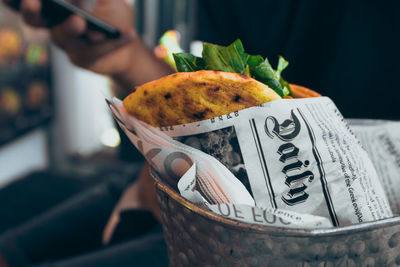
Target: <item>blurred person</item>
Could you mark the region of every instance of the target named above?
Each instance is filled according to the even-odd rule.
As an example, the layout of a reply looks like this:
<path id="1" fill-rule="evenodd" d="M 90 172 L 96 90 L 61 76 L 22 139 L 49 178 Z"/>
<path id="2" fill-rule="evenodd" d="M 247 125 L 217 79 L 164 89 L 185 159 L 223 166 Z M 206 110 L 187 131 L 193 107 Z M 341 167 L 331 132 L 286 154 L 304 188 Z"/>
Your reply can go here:
<path id="1" fill-rule="evenodd" d="M 400 119 L 400 112 L 392 107 L 397 105 L 400 93 L 396 90 L 400 56 L 398 49 L 400 42 L 393 37 L 399 32 L 400 23 L 396 13 L 399 7 L 397 1 L 388 1 L 384 4 L 368 0 L 326 2 L 317 0 L 294 1 L 290 0 L 249 1 L 231 0 L 199 0 L 198 5 L 198 26 L 197 39 L 225 45 L 237 38 L 241 39 L 248 53 L 265 55 L 273 60 L 279 53 L 288 59 L 291 64 L 285 75 L 286 80 L 306 86 L 332 98 L 346 117 L 393 119 Z M 121 30 L 123 36 L 116 40 L 110 40 L 100 33 L 88 31 L 85 20 L 77 15 L 72 15 L 64 22 L 49 29 L 53 42 L 65 51 L 72 63 L 92 71 L 110 76 L 115 82 L 115 93 L 123 98 L 136 86 L 172 73 L 173 69 L 163 62 L 159 61 L 143 43 L 134 28 L 132 10 L 124 0 L 98 0 L 93 13 Z M 104 234 L 105 242 L 111 238 L 115 226 L 119 221 L 119 211 L 127 208 L 144 207 L 153 211 L 156 217 L 160 220 L 160 214 L 156 202 L 154 189 L 147 170 L 144 170 L 138 180 L 128 189 L 115 209 Z M 43 27 L 47 25 L 40 14 L 41 0 L 22 0 L 20 11 L 27 24 L 37 27 Z M 9 4 L 14 0 L 2 0 Z"/>

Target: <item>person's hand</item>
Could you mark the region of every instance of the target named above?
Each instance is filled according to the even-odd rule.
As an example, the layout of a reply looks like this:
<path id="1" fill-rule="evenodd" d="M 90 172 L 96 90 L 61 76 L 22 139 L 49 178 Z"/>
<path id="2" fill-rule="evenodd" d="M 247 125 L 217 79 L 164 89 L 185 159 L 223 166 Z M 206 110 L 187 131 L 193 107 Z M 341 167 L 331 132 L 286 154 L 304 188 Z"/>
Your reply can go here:
<path id="1" fill-rule="evenodd" d="M 109 23 L 119 29 L 122 33 L 122 37 L 116 40 L 110 40 L 100 33 L 88 31 L 86 23 L 84 19 L 77 15 L 72 15 L 64 22 L 50 29 L 53 41 L 67 53 L 72 63 L 79 66 L 98 73 L 109 75 L 113 78 L 117 85 L 117 90 L 122 90 L 131 91 L 133 85 L 139 85 L 159 78 L 174 72 L 174 70 L 164 62 L 158 60 L 139 38 L 133 26 L 133 10 L 126 0 L 96 0 L 96 4 L 91 13 Z M 24 19 L 29 25 L 37 27 L 43 27 L 47 25 L 41 16 L 41 10 L 42 0 L 2 0 L 10 6 L 19 1 L 21 2 L 19 9 Z M 74 0 L 77 1 L 88 1 L 86 0 Z"/>
<path id="2" fill-rule="evenodd" d="M 131 6 L 124 0 L 97 0 L 94 8 L 91 13 L 109 23 L 119 29 L 122 33 L 122 37 L 118 39 L 108 39 L 101 33 L 87 30 L 86 21 L 81 17 L 77 15 L 70 16 L 67 20 L 60 24 L 55 26 L 50 29 L 52 39 L 56 45 L 63 49 L 68 55 L 72 63 L 78 66 L 103 74 L 113 74 L 127 72 L 133 55 L 134 50 L 129 47 L 135 39 L 137 35 L 133 27 L 133 11 Z M 20 11 L 26 23 L 35 27 L 43 27 L 47 25 L 41 15 L 41 0 L 22 0 L 20 6 Z M 11 4 L 11 2 L 17 0 L 5 0 L 6 4 Z"/>

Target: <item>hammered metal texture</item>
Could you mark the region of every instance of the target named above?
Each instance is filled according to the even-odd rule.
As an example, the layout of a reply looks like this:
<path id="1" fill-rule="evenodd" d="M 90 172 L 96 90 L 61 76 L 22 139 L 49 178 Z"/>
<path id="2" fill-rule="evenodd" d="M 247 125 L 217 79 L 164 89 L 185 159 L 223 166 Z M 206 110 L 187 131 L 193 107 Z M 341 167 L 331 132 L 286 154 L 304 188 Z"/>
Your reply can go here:
<path id="1" fill-rule="evenodd" d="M 155 178 L 159 204 L 161 209 L 165 239 L 167 243 L 170 262 L 170 266 L 277 266 L 319 266 L 323 267 L 332 266 L 400 266 L 400 218 L 396 218 L 385 221 L 380 221 L 378 226 L 371 223 L 365 227 L 353 227 L 343 231 L 332 230 L 325 232 L 312 231 L 308 233 L 304 231 L 296 230 L 287 231 L 277 228 L 255 226 L 222 218 L 200 209 L 182 198 L 178 194 Z"/>

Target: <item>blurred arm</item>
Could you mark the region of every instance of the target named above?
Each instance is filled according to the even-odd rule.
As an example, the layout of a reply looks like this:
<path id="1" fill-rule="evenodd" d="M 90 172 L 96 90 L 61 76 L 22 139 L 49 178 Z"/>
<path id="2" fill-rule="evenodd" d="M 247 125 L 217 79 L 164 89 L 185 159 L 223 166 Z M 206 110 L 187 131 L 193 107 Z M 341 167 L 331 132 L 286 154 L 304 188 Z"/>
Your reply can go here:
<path id="1" fill-rule="evenodd" d="M 161 77 L 174 72 L 167 64 L 157 59 L 153 54 L 146 46 L 139 37 L 133 25 L 133 8 L 124 0 L 97 0 L 94 8 L 91 13 L 118 28 L 122 32 L 122 37 L 118 39 L 107 39 L 102 33 L 90 31 L 87 28 L 86 21 L 81 17 L 77 15 L 72 15 L 62 23 L 50 28 L 51 37 L 54 43 L 66 52 L 72 63 L 80 67 L 102 74 L 108 75 L 114 79 L 117 85 L 119 91 L 132 91 L 133 87 Z M 46 23 L 41 16 L 41 12 L 42 4 L 41 0 L 22 0 L 19 9 L 19 11 L 27 24 L 36 27 L 45 27 Z M 12 6 L 17 0 L 2 0 L 7 4 Z"/>

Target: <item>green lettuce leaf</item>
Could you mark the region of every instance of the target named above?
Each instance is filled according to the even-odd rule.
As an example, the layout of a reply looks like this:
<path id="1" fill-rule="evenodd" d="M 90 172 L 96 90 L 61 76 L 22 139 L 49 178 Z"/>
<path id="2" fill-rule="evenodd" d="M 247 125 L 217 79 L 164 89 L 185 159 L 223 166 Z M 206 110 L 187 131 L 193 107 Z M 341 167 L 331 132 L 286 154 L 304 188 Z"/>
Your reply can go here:
<path id="1" fill-rule="evenodd" d="M 254 69 L 254 78 L 259 81 L 267 85 L 282 97 L 284 97 L 285 96 L 284 92 L 284 88 L 282 86 L 279 82 L 276 71 L 273 69 L 267 58 L 265 60 Z"/>
<path id="2" fill-rule="evenodd" d="M 255 68 L 259 65 L 264 61 L 263 57 L 259 55 L 250 55 L 246 54 L 246 62 L 248 67 L 249 65 L 250 72 L 252 77 L 254 76 Z"/>
<path id="3" fill-rule="evenodd" d="M 276 73 L 277 77 L 277 79 L 280 79 L 281 78 L 281 74 L 284 69 L 286 69 L 289 64 L 289 62 L 285 60 L 281 55 L 279 58 L 279 60 Z"/>
<path id="4" fill-rule="evenodd" d="M 205 63 L 203 59 L 201 58 L 188 53 L 174 53 L 173 55 L 177 69 L 180 72 L 192 72 L 205 69 Z"/>
<path id="5" fill-rule="evenodd" d="M 226 47 L 208 43 L 203 43 L 203 49 L 202 56 L 206 63 L 206 67 L 211 70 L 223 71 L 228 72 L 239 73 L 244 74 L 246 67 L 246 58 L 243 46 L 240 40 L 238 39 L 230 45 Z"/>
<path id="6" fill-rule="evenodd" d="M 276 73 L 278 78 L 279 82 L 283 88 L 283 89 L 285 96 L 288 95 L 294 97 L 294 95 L 290 87 L 289 83 L 284 80 L 281 75 L 282 71 L 288 67 L 289 63 L 289 62 L 285 60 L 281 55 L 279 58 L 279 60 Z"/>
<path id="7" fill-rule="evenodd" d="M 212 70 L 221 71 L 244 74 L 257 80 L 267 85 L 282 97 L 289 95 L 293 96 L 289 84 L 282 77 L 282 71 L 290 64 L 281 56 L 278 63 L 277 70 L 272 67 L 267 58 L 264 59 L 261 55 L 250 55 L 245 53 L 242 42 L 238 39 L 228 46 L 222 46 L 204 42 L 203 47 L 202 58 L 190 54 L 182 53 L 174 54 L 175 63 L 178 71 L 187 72 L 202 70 Z"/>

